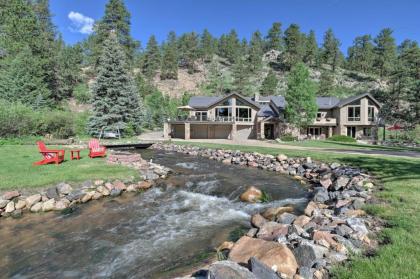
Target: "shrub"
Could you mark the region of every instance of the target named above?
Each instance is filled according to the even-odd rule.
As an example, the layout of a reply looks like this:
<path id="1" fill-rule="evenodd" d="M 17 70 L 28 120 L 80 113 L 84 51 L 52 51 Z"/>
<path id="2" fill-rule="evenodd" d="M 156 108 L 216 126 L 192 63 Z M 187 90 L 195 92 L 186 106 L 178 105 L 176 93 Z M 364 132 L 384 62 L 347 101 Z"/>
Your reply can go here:
<path id="1" fill-rule="evenodd" d="M 84 136 L 88 135 L 86 127 L 87 127 L 87 123 L 89 118 L 89 113 L 87 112 L 80 112 L 82 113 L 77 113 L 75 116 L 74 123 L 75 121 L 75 134 L 78 135 Z"/>
<path id="2" fill-rule="evenodd" d="M 36 135 L 37 125 L 40 115 L 35 111 L 31 108 L 20 103 L 12 103 L 4 100 L 0 100 L 0 137 L 6 138 L 15 137 L 20 137 L 24 135 Z"/>
<path id="3" fill-rule="evenodd" d="M 49 112 L 44 112 L 40 124 L 39 132 L 43 135 L 47 134 L 51 134 L 57 138 L 67 138 L 75 135 L 75 123 L 73 113 L 68 111 L 47 111 Z"/>
<path id="4" fill-rule="evenodd" d="M 280 139 L 282 141 L 288 142 L 292 141 L 296 141 L 297 139 L 298 138 L 294 136 L 291 134 L 285 134 L 281 136 Z"/>
<path id="5" fill-rule="evenodd" d="M 356 138 L 355 140 L 354 138 L 342 135 L 335 135 L 333 136 L 328 138 L 328 140 L 332 141 L 341 142 L 345 142 L 352 143 L 356 142 Z"/>

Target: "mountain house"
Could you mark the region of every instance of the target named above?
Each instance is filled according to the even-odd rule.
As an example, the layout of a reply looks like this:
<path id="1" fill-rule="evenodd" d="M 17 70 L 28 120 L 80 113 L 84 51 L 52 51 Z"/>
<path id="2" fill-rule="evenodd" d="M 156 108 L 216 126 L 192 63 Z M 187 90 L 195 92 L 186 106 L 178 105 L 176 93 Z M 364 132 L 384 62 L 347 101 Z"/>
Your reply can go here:
<path id="1" fill-rule="evenodd" d="M 367 93 L 343 99 L 339 99 L 335 97 L 316 97 L 318 112 L 313 124 L 305 129 L 300 130 L 287 123 L 284 112 L 287 105 L 283 96 L 264 96 L 245 97 L 237 93 L 232 93 L 225 96 L 193 96 L 189 101 L 188 105 L 178 108 L 187 111 L 188 116 L 171 119 L 164 123 L 164 138 L 198 139 L 228 139 L 235 140 L 258 139 L 274 139 L 286 134 L 291 134 L 300 138 L 317 139 L 324 139 L 336 135 L 346 135 L 357 139 L 368 140 L 374 140 L 377 116 L 381 105 L 377 100 Z"/>

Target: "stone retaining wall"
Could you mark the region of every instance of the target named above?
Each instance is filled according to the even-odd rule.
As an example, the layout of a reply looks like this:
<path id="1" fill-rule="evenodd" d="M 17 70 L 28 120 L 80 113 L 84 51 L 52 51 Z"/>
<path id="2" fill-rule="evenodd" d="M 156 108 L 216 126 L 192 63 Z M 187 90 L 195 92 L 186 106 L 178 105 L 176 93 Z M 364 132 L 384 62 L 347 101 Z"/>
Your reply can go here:
<path id="1" fill-rule="evenodd" d="M 161 150 L 180 152 L 194 156 L 200 156 L 230 164 L 259 168 L 293 176 L 307 186 L 312 195 L 303 215 L 298 216 L 290 212 L 294 209 L 284 207 L 272 208 L 253 216 L 250 221 L 252 227 L 249 232 L 235 243 L 225 242 L 216 251 L 228 260 L 215 263 L 207 270 L 202 270 L 198 274 L 207 274 L 208 278 L 224 278 L 229 274 L 235 274 L 236 278 L 328 278 L 332 265 L 348 260 L 351 253 L 358 254 L 376 247 L 375 235 L 381 228 L 381 221 L 370 216 L 362 209 L 365 204 L 373 202 L 371 192 L 374 186 L 371 177 L 357 168 L 341 165 L 337 163 L 328 164 L 313 161 L 310 157 L 304 158 L 289 158 L 282 153 L 277 156 L 228 150 L 218 150 L 170 144 L 157 144 L 152 147 Z M 258 190 L 253 187 L 247 190 L 252 193 L 252 197 L 258 196 Z M 247 200 L 247 191 L 240 198 Z"/>

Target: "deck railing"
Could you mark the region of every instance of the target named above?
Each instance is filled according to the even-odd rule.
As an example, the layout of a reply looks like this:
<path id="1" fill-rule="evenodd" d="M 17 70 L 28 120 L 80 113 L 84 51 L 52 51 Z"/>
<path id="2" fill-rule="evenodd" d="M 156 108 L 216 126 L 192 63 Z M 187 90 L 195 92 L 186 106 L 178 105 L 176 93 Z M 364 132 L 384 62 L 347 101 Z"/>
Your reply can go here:
<path id="1" fill-rule="evenodd" d="M 220 122 L 252 122 L 252 118 L 241 117 L 223 116 L 212 117 L 204 116 L 178 116 L 178 117 L 170 119 L 167 120 L 170 122 Z"/>

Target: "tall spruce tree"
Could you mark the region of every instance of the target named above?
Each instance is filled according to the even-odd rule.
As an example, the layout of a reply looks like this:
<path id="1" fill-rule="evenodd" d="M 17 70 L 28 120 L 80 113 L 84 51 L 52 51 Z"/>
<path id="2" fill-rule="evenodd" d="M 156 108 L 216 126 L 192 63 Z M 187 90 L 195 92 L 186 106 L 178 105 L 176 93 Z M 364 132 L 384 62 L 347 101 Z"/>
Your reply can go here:
<path id="1" fill-rule="evenodd" d="M 281 23 L 279 22 L 274 22 L 271 27 L 268 31 L 268 33 L 266 37 L 265 47 L 265 51 L 276 50 L 280 51 L 282 48 L 282 40 Z"/>
<path id="2" fill-rule="evenodd" d="M 299 63 L 293 67 L 287 79 L 287 89 L 285 99 L 287 104 L 285 112 L 287 121 L 299 129 L 304 128 L 313 123 L 318 109 L 316 103 L 315 89 L 309 77 L 309 71 L 303 63 Z"/>
<path id="3" fill-rule="evenodd" d="M 133 61 L 135 50 L 139 46 L 139 42 L 131 38 L 130 29 L 131 24 L 130 19 L 131 16 L 125 5 L 123 0 L 109 0 L 105 8 L 105 13 L 102 19 L 95 24 L 93 37 L 95 42 L 91 51 L 94 57 L 93 60 L 97 63 L 101 54 L 102 48 L 106 39 L 110 31 L 116 32 L 120 44 L 121 44 L 129 62 Z"/>
<path id="4" fill-rule="evenodd" d="M 331 28 L 329 28 L 326 32 L 324 36 L 324 39 L 322 49 L 322 54 L 323 62 L 331 66 L 332 71 L 335 72 L 336 68 L 340 65 L 342 55 L 340 49 L 339 50 L 340 44 L 339 40 L 335 37 L 335 36 Z"/>
<path id="5" fill-rule="evenodd" d="M 220 56 L 226 58 L 231 64 L 235 63 L 236 60 L 240 54 L 240 42 L 236 32 L 233 28 L 228 35 L 222 35 L 220 38 L 219 43 L 218 52 Z"/>
<path id="6" fill-rule="evenodd" d="M 277 91 L 278 80 L 276 74 L 272 71 L 274 70 L 270 70 L 268 74 L 263 81 L 261 85 L 260 90 L 261 95 L 266 96 L 271 95 L 275 95 Z"/>
<path id="7" fill-rule="evenodd" d="M 392 35 L 393 31 L 389 28 L 384 28 L 374 40 L 375 44 L 374 50 L 375 54 L 374 64 L 377 69 L 377 73 L 382 77 L 390 74 L 393 68 L 394 63 L 396 62 L 397 56 L 395 40 Z"/>
<path id="8" fill-rule="evenodd" d="M 263 42 L 260 31 L 255 31 L 257 32 L 254 32 L 251 38 L 248 53 L 248 57 L 249 69 L 251 73 L 255 73 L 262 69 L 262 64 L 263 46 Z"/>
<path id="9" fill-rule="evenodd" d="M 372 71 L 374 56 L 374 47 L 372 43 L 372 39 L 370 35 L 362 35 L 364 36 L 359 36 L 354 39 L 353 46 L 350 47 L 348 51 L 348 65 L 350 69 L 360 71 L 366 73 L 368 73 Z"/>
<path id="10" fill-rule="evenodd" d="M 139 129 L 142 123 L 143 107 L 133 80 L 127 66 L 127 59 L 123 49 L 118 40 L 117 34 L 111 31 L 109 38 L 104 41 L 104 45 L 102 53 L 97 69 L 97 77 L 95 83 L 92 87 L 92 114 L 88 123 L 88 130 L 92 135 L 96 135 L 103 129 L 120 130 L 123 134 L 132 128 Z"/>
<path id="11" fill-rule="evenodd" d="M 150 79 L 154 78 L 161 64 L 161 55 L 159 46 L 154 35 L 152 35 L 149 39 L 146 48 L 143 59 L 142 71 L 145 76 Z"/>
<path id="12" fill-rule="evenodd" d="M 245 56 L 240 56 L 242 57 L 238 57 L 234 65 L 233 66 L 233 88 L 237 93 L 245 95 L 249 95 L 249 71 L 247 62 Z"/>
<path id="13" fill-rule="evenodd" d="M 178 57 L 177 44 L 177 40 L 175 32 L 171 31 L 168 35 L 167 41 L 166 42 L 163 47 L 163 53 L 161 69 L 161 73 L 160 75 L 161 79 L 177 79 L 178 77 Z"/>
<path id="14" fill-rule="evenodd" d="M 300 27 L 296 24 L 292 24 L 285 30 L 284 37 L 284 43 L 285 47 L 283 55 L 280 57 L 286 69 L 291 69 L 295 65 L 302 61 L 305 53 L 304 35 L 300 31 Z"/>
<path id="15" fill-rule="evenodd" d="M 203 33 L 201 34 L 199 46 L 200 50 L 200 56 L 204 61 L 205 62 L 211 62 L 215 53 L 216 49 L 216 41 L 211 34 L 207 29 L 204 29 Z"/>
<path id="16" fill-rule="evenodd" d="M 305 49 L 304 62 L 311 67 L 316 66 L 319 58 L 319 50 L 318 45 L 316 39 L 315 32 L 312 30 L 310 30 L 309 35 L 306 37 L 305 42 Z"/>
<path id="17" fill-rule="evenodd" d="M 181 65 L 187 68 L 188 72 L 188 73 L 193 74 L 192 73 L 196 72 L 196 62 L 200 56 L 199 43 L 199 39 L 198 35 L 194 32 L 189 32 L 191 33 L 186 33 L 181 36 L 179 40 L 179 51 L 180 55 Z"/>

